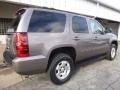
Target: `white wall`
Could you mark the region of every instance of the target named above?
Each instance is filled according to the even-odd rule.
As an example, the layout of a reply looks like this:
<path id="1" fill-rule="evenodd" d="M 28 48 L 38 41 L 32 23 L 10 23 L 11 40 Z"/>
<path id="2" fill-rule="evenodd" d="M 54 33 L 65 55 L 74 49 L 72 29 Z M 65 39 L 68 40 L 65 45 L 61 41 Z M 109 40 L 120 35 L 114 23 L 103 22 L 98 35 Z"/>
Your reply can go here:
<path id="1" fill-rule="evenodd" d="M 93 1 L 98 1 L 112 7 L 118 10 L 120 10 L 120 0 L 95 0 Z"/>
<path id="2" fill-rule="evenodd" d="M 36 6 L 46 7 L 58 9 L 63 10 L 74 12 L 87 15 L 92 16 L 98 17 L 101 18 L 115 21 L 120 22 L 120 12 L 115 11 L 112 9 L 102 6 L 101 4 L 97 6 L 97 3 L 90 2 L 94 0 L 2 0 L 0 1 L 9 2 L 23 4 L 35 5 Z M 120 1 L 118 0 L 95 0 L 93 1 L 98 1 L 110 6 L 113 8 L 118 9 L 116 10 L 120 10 Z M 9 6 L 4 6 L 4 10 L 5 12 L 1 13 L 0 14 L 1 16 L 5 16 L 8 17 L 6 16 L 12 17 L 8 15 L 10 15 L 9 11 L 12 10 L 13 10 L 13 8 L 11 9 L 11 7 L 9 7 L 7 11 L 5 8 Z M 119 33 L 118 37 L 120 41 L 120 27 L 119 29 Z M 3 10 L 2 8 L 0 8 L 0 12 L 2 12 L 1 9 Z M 17 7 L 14 7 L 14 9 L 17 9 Z M 115 3 L 116 1 L 117 3 L 117 4 Z"/>
<path id="3" fill-rule="evenodd" d="M 100 17 L 101 18 L 112 20 L 120 22 L 120 13 L 119 13 L 116 11 L 114 11 L 111 9 L 101 6 L 101 3 L 99 8 L 98 6 L 97 8 L 97 4 L 90 1 L 94 1 L 92 0 L 2 0 L 5 1 L 14 2 L 28 4 L 40 6 L 49 7 L 58 9 L 63 10 L 65 10 L 78 13 L 87 15 L 96 16 Z M 116 5 L 112 5 L 112 2 L 111 4 L 109 3 L 112 0 L 110 0 L 109 1 L 107 0 L 108 1 L 105 0 L 105 1 L 107 2 L 103 2 L 103 3 L 108 4 L 108 5 L 117 9 L 119 8 L 113 7 Z M 97 1 L 104 1 L 104 0 L 99 0 Z M 116 0 L 114 2 L 118 1 L 120 0 Z M 96 1 L 96 0 L 93 0 L 95 1 Z M 119 4 L 120 6 L 120 3 Z"/>
<path id="4" fill-rule="evenodd" d="M 108 9 L 102 6 L 99 6 L 98 10 L 97 11 L 98 15 L 97 13 L 97 17 L 103 18 L 106 19 L 120 22 L 120 13 L 110 9 Z"/>
<path id="5" fill-rule="evenodd" d="M 0 35 L 0 44 L 5 44 L 6 42 L 6 35 Z"/>

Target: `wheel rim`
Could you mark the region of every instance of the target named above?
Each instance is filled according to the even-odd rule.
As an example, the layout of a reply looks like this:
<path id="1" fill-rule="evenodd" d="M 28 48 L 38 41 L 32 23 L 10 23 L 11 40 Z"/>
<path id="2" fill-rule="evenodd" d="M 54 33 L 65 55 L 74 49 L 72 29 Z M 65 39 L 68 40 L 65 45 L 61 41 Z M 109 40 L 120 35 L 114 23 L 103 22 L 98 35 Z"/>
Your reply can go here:
<path id="1" fill-rule="evenodd" d="M 113 47 L 111 50 L 111 57 L 114 58 L 116 53 L 116 49 Z"/>
<path id="2" fill-rule="evenodd" d="M 60 80 L 62 80 L 66 78 L 70 73 L 70 65 L 68 61 L 61 61 L 61 63 L 60 61 L 56 67 L 55 71 L 56 77 Z"/>

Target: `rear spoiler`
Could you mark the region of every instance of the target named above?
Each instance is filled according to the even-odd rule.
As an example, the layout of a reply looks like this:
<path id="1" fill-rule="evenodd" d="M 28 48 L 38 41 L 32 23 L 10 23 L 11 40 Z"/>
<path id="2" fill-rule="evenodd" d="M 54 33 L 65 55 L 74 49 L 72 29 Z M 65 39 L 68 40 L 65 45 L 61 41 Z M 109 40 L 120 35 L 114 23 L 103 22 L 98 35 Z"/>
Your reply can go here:
<path id="1" fill-rule="evenodd" d="M 19 15 L 23 14 L 26 10 L 27 9 L 20 9 L 14 14 Z"/>

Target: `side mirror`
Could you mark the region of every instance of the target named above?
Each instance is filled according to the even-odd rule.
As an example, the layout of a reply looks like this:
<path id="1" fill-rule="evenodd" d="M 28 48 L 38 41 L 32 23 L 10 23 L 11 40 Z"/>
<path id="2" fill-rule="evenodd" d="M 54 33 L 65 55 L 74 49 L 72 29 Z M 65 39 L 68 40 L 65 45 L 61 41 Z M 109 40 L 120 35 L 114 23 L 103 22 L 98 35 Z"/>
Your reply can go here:
<path id="1" fill-rule="evenodd" d="M 113 29 L 112 31 L 112 28 L 106 28 L 105 33 L 112 33 Z"/>

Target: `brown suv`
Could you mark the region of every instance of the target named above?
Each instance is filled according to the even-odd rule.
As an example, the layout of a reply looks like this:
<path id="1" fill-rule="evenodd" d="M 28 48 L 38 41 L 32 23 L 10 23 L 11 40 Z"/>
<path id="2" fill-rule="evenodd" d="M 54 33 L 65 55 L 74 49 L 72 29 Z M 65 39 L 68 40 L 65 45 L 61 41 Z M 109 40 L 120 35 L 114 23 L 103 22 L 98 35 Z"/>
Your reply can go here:
<path id="1" fill-rule="evenodd" d="M 51 80 L 56 84 L 61 84 L 69 80 L 73 72 L 75 63 L 76 63 L 81 60 L 84 60 L 91 57 L 105 54 L 107 59 L 112 60 L 114 59 L 116 55 L 116 51 L 118 46 L 117 41 L 117 37 L 109 31 L 105 30 L 103 26 L 97 21 L 91 18 L 77 14 L 69 12 L 52 9 L 40 8 L 23 8 L 16 13 L 16 18 L 9 29 L 8 28 L 7 37 L 7 42 L 6 49 L 3 55 L 4 57 L 4 62 L 12 65 L 15 71 L 20 74 L 24 75 L 28 75 L 37 73 L 48 72 L 49 75 Z"/>

